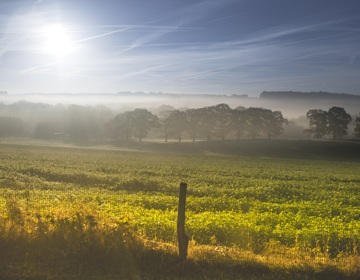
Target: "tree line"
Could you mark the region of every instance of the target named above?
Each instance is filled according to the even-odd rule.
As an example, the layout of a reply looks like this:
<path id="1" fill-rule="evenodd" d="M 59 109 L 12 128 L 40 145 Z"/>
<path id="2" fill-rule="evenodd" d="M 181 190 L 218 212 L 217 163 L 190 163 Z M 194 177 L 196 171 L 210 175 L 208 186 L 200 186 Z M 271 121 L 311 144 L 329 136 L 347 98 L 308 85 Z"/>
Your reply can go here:
<path id="1" fill-rule="evenodd" d="M 146 137 L 157 139 L 161 138 L 166 142 L 170 139 L 176 139 L 180 142 L 187 138 L 192 141 L 201 140 L 238 140 L 242 138 L 272 138 L 281 136 L 284 132 L 284 128 L 289 122 L 280 111 L 273 111 L 269 109 L 252 107 L 248 108 L 240 107 L 233 109 L 227 104 L 220 104 L 213 106 L 191 109 L 177 110 L 169 106 L 164 106 L 155 113 L 148 110 L 139 108 L 114 115 L 111 110 L 103 106 L 91 107 L 72 105 L 68 106 L 60 105 L 36 104 L 24 102 L 10 105 L 0 104 L 0 137 L 31 137 L 41 139 L 55 139 L 83 143 L 95 140 L 101 141 L 108 140 L 128 140 L 136 139 L 141 142 Z M 306 115 L 309 125 L 305 132 L 309 135 L 317 139 L 329 136 L 335 139 L 340 139 L 348 134 L 348 126 L 353 119 L 342 107 L 332 107 L 327 111 L 316 109 L 309 110 Z M 355 136 L 360 137 L 360 115 L 355 118 L 355 125 L 354 132 Z"/>
<path id="2" fill-rule="evenodd" d="M 137 109 L 119 114 L 112 119 L 106 124 L 108 135 L 115 140 L 136 138 L 141 142 L 143 138 L 147 136 L 150 130 L 155 129 L 160 130 L 165 142 L 170 138 L 176 138 L 180 143 L 185 136 L 194 142 L 198 139 L 206 140 L 219 139 L 223 140 L 228 139 L 239 139 L 243 137 L 254 139 L 258 137 L 265 137 L 269 139 L 276 137 L 282 134 L 284 130 L 284 126 L 289 123 L 280 111 L 273 111 L 269 109 L 249 107 L 251 108 L 238 107 L 232 110 L 227 104 L 220 104 L 213 106 L 186 110 L 182 111 L 178 110 L 166 110 L 156 115 L 145 109 Z M 340 139 L 347 135 L 348 125 L 352 121 L 352 117 L 342 107 L 333 107 L 326 111 L 315 109 L 309 110 L 306 115 L 309 120 L 309 127 L 303 131 L 316 138 L 319 139 L 327 135 L 332 135 L 333 139 Z M 356 126 L 354 130 L 356 136 L 360 138 L 360 115 L 356 119 Z"/>
<path id="3" fill-rule="evenodd" d="M 259 108 L 249 108 L 239 107 L 232 110 L 228 104 L 218 104 L 218 105 L 182 111 L 178 110 L 166 110 L 156 115 L 145 109 L 137 109 L 119 114 L 112 119 L 106 124 L 108 135 L 116 140 L 121 139 L 128 140 L 133 137 L 138 139 L 141 142 L 144 137 L 146 137 L 151 129 L 157 129 L 162 135 L 166 143 L 169 138 L 175 138 L 180 142 L 186 137 L 190 139 L 194 142 L 199 139 L 207 140 L 220 139 L 222 140 L 234 138 L 239 139 L 244 135 L 253 138 L 266 135 L 268 139 L 280 135 L 283 131 L 283 126 L 288 123 L 280 111 L 273 111 L 269 109 Z"/>
<path id="4" fill-rule="evenodd" d="M 327 111 L 319 109 L 312 109 L 307 112 L 306 116 L 309 120 L 309 128 L 305 130 L 308 133 L 317 139 L 322 138 L 327 135 L 331 135 L 333 139 L 340 139 L 347 135 L 348 126 L 352 120 L 351 114 L 350 116 L 343 107 L 332 107 Z M 360 135 L 360 115 L 356 119 L 356 125 L 354 131 L 356 136 L 359 137 Z"/>

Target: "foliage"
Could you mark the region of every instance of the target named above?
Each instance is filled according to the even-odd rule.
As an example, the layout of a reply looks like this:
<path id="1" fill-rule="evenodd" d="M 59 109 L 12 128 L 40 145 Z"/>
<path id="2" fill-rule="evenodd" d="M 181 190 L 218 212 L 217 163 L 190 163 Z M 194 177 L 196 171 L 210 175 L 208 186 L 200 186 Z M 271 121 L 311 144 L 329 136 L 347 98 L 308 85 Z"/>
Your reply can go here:
<path id="1" fill-rule="evenodd" d="M 193 141 L 198 138 L 202 138 L 208 140 L 217 139 L 224 140 L 228 137 L 232 137 L 235 135 L 238 141 L 241 136 L 246 134 L 252 138 L 265 135 L 269 138 L 280 135 L 283 131 L 283 125 L 288 123 L 279 111 L 272 111 L 268 109 L 258 108 L 237 108 L 233 110 L 226 104 L 217 104 L 219 105 L 195 109 L 191 109 L 181 112 L 176 110 L 170 111 L 165 111 L 160 114 L 160 121 L 166 142 L 168 137 L 174 131 L 180 141 L 183 132 L 186 131 Z"/>
<path id="2" fill-rule="evenodd" d="M 306 253 L 319 252 L 333 258 L 343 255 L 359 254 L 360 228 L 359 166 L 357 162 L 343 162 L 339 164 L 325 161 L 319 162 L 300 160 L 265 159 L 244 157 L 220 157 L 126 152 L 52 149 L 2 146 L 0 170 L 0 234 L 5 238 L 15 232 L 29 232 L 40 230 L 39 220 L 46 222 L 46 233 L 54 227 L 51 221 L 59 221 L 66 217 L 72 221 L 83 221 L 77 227 L 90 227 L 91 220 L 85 217 L 95 216 L 97 223 L 105 225 L 114 221 L 125 223 L 131 234 L 158 241 L 175 243 L 177 195 L 179 182 L 188 181 L 187 231 L 193 243 L 236 247 L 262 254 L 271 242 L 277 241 L 281 245 Z"/>
<path id="3" fill-rule="evenodd" d="M 288 120 L 284 118 L 281 112 L 280 111 L 276 111 L 272 112 L 271 110 L 267 110 L 265 120 L 264 119 L 265 125 L 264 132 L 267 134 L 269 139 L 273 137 L 275 137 L 281 135 L 283 131 L 283 126 L 284 124 L 288 125 Z"/>
<path id="4" fill-rule="evenodd" d="M 328 133 L 333 135 L 333 139 L 340 139 L 344 136 L 347 135 L 347 131 L 348 125 L 352 120 L 352 117 L 347 113 L 346 112 L 344 108 L 338 107 L 333 107 L 329 109 L 328 114 Z"/>
<path id="5" fill-rule="evenodd" d="M 331 107 L 328 111 L 324 111 L 320 109 L 314 109 L 307 112 L 306 116 L 309 120 L 309 129 L 305 130 L 310 134 L 313 134 L 315 138 L 319 139 L 327 134 L 331 134 L 333 137 L 333 139 L 340 139 L 347 134 L 347 130 L 348 126 L 352 119 L 350 115 L 346 112 L 344 108 L 338 107 Z"/>
<path id="6" fill-rule="evenodd" d="M 132 111 L 131 118 L 131 123 L 133 130 L 133 135 L 141 142 L 143 138 L 147 136 L 148 133 L 151 128 L 156 126 L 157 124 L 157 117 L 150 112 L 146 109 L 134 109 L 136 110 Z"/>
<path id="7" fill-rule="evenodd" d="M 246 117 L 246 108 L 242 107 L 238 107 L 233 111 L 232 118 L 232 126 L 234 130 L 235 135 L 237 140 L 240 140 L 240 137 L 245 133 L 246 129 L 247 122 Z"/>
<path id="8" fill-rule="evenodd" d="M 186 112 L 188 123 L 187 132 L 194 143 L 197 138 L 198 138 L 200 134 L 200 130 L 202 122 L 202 117 L 199 113 L 198 109 L 188 109 Z"/>
<path id="9" fill-rule="evenodd" d="M 141 142 L 143 138 L 147 136 L 149 130 L 157 125 L 158 118 L 146 109 L 139 109 L 139 108 L 132 111 L 128 111 L 117 115 L 107 123 L 107 128 L 108 132 L 112 134 L 116 138 L 120 136 L 124 137 L 128 141 L 131 137 L 135 137 Z"/>
<path id="10" fill-rule="evenodd" d="M 144 109 L 137 109 L 119 114 L 108 122 L 106 126 L 107 134 L 115 140 L 122 136 L 128 141 L 133 135 L 140 140 L 145 137 L 150 129 L 159 127 L 166 143 L 170 137 L 175 137 L 180 142 L 187 135 L 194 143 L 196 139 L 206 139 L 207 141 L 215 139 L 224 140 L 235 135 L 237 140 L 246 133 L 253 138 L 264 135 L 270 138 L 281 135 L 283 131 L 283 125 L 288 123 L 279 111 L 272 111 L 268 109 L 256 108 L 231 109 L 228 104 L 217 104 L 219 105 L 194 109 L 189 109 L 185 111 L 173 110 L 165 110 L 161 112 L 156 117 Z"/>
<path id="11" fill-rule="evenodd" d="M 232 109 L 226 104 L 217 104 L 219 105 L 213 106 L 208 108 L 212 113 L 214 121 L 214 125 L 215 135 L 219 136 L 221 140 L 225 140 L 226 135 L 228 134 L 232 127 Z"/>
<path id="12" fill-rule="evenodd" d="M 180 143 L 182 139 L 182 135 L 187 127 L 188 127 L 188 121 L 186 113 L 183 111 L 175 110 L 171 110 L 173 111 L 165 111 L 160 114 L 160 124 L 165 137 L 165 142 L 167 142 L 169 136 L 176 136 L 176 137 Z"/>
<path id="13" fill-rule="evenodd" d="M 168 138 L 173 134 L 173 129 L 171 119 L 169 117 L 173 111 L 171 110 L 165 110 L 163 111 L 162 111 L 158 114 L 160 129 L 164 137 L 164 141 L 167 142 L 168 142 Z"/>
<path id="14" fill-rule="evenodd" d="M 306 131 L 307 133 L 315 135 L 314 136 L 314 138 L 319 139 L 323 137 L 327 134 L 327 112 L 323 110 L 319 109 L 312 109 L 307 112 L 306 116 L 309 120 L 309 127 Z"/>
<path id="15" fill-rule="evenodd" d="M 360 138 L 360 115 L 356 117 L 355 122 L 355 126 L 354 130 L 355 134 L 356 137 Z"/>

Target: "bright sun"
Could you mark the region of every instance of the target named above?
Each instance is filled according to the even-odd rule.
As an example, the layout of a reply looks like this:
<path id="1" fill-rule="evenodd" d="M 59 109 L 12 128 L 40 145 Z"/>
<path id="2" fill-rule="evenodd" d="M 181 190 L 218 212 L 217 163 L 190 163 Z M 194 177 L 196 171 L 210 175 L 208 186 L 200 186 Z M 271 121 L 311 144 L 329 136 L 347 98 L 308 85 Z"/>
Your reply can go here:
<path id="1" fill-rule="evenodd" d="M 76 47 L 74 42 L 70 38 L 68 30 L 64 26 L 60 24 L 53 24 L 47 26 L 43 28 L 41 32 L 43 40 L 41 48 L 44 52 L 61 56 L 68 54 L 74 51 Z"/>

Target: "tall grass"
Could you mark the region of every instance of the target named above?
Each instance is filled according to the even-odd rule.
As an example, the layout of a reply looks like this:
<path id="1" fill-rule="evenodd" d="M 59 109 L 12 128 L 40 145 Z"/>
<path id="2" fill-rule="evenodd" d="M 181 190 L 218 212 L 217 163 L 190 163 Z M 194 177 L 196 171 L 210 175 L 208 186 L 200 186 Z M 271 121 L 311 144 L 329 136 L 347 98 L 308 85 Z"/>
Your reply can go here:
<path id="1" fill-rule="evenodd" d="M 310 161 L 239 157 L 172 155 L 156 153 L 121 152 L 10 146 L 1 145 L 0 157 L 0 279 L 185 279 L 319 279 L 356 279 L 360 276 L 359 255 L 360 226 L 359 165 L 355 162 Z M 189 259 L 181 276 L 176 254 L 176 215 L 178 183 L 185 180 L 189 183 L 186 230 L 190 238 Z"/>

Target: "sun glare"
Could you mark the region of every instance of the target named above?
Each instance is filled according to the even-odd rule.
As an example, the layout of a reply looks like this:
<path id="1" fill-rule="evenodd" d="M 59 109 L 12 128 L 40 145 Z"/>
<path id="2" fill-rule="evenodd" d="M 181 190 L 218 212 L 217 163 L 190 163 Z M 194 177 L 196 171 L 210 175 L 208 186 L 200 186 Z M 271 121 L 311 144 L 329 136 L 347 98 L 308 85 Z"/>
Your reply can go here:
<path id="1" fill-rule="evenodd" d="M 49 25 L 43 28 L 41 32 L 43 39 L 42 46 L 41 48 L 44 52 L 61 56 L 68 54 L 72 52 L 76 49 L 75 42 L 72 41 L 69 35 L 69 31 L 61 24 L 52 24 L 54 25 Z"/>

